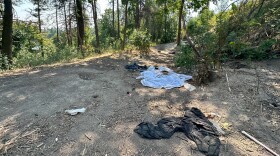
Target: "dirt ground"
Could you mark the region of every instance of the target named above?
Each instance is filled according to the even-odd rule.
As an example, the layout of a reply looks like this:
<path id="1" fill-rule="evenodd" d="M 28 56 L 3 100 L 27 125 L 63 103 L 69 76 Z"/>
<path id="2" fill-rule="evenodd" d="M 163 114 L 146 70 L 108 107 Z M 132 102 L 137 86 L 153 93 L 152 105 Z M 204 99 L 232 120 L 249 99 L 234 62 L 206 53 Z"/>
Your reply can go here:
<path id="1" fill-rule="evenodd" d="M 184 87 L 169 90 L 148 88 L 141 85 L 140 81 L 135 79 L 140 72 L 129 72 L 124 69 L 125 65 L 132 62 L 149 65 L 164 65 L 171 68 L 180 73 L 184 73 L 182 69 L 177 68 L 172 64 L 173 54 L 159 53 L 163 48 L 156 47 L 149 57 L 141 59 L 138 55 L 124 53 L 104 56 L 87 61 L 50 67 L 42 67 L 22 72 L 3 73 L 0 77 L 0 155 L 7 155 L 101 155 L 106 156 L 129 155 L 143 155 L 147 156 L 162 155 L 173 156 L 203 155 L 196 148 L 195 144 L 181 133 L 177 133 L 169 139 L 163 140 L 149 140 L 141 138 L 132 131 L 140 122 L 145 121 L 155 122 L 164 116 L 183 116 L 185 107 L 197 107 L 205 113 L 216 113 L 214 120 L 226 131 L 226 135 L 220 137 L 222 142 L 220 156 L 244 155 L 261 156 L 270 154 L 265 149 L 243 136 L 240 132 L 244 130 L 252 135 L 278 153 L 280 153 L 280 60 L 274 60 L 250 63 L 244 68 L 236 69 L 236 63 L 230 63 L 225 66 L 220 78 L 207 85 L 199 86 L 194 92 L 189 92 Z M 64 113 L 65 109 L 85 107 L 87 112 L 74 116 L 70 116 Z M 226 79 L 228 75 L 228 84 Z"/>

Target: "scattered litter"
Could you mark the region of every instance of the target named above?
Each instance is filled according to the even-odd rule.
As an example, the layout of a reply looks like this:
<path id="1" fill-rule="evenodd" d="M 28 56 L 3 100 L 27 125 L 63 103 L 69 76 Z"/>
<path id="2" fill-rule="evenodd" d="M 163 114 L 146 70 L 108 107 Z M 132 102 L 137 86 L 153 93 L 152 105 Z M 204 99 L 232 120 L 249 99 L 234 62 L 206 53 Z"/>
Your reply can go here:
<path id="1" fill-rule="evenodd" d="M 151 66 L 145 71 L 141 72 L 140 76 L 136 78 L 138 79 L 142 79 L 141 82 L 143 86 L 160 89 L 161 88 L 170 89 L 184 86 L 186 80 L 188 80 L 192 79 L 192 76 L 182 74 L 178 74 L 176 73 L 172 70 L 166 67 L 161 66 L 157 68 L 153 66 Z"/>
<path id="2" fill-rule="evenodd" d="M 196 87 L 188 83 L 185 83 L 184 86 L 187 90 L 191 92 L 195 90 L 196 88 Z"/>
<path id="3" fill-rule="evenodd" d="M 55 138 L 56 143 L 58 140 L 58 138 Z"/>
<path id="4" fill-rule="evenodd" d="M 79 113 L 84 113 L 86 109 L 87 108 L 79 108 L 81 109 L 77 109 L 65 110 L 65 113 L 67 113 L 73 116 Z"/>
<path id="5" fill-rule="evenodd" d="M 262 143 L 252 136 L 246 132 L 244 131 L 241 132 L 241 133 L 252 140 L 266 149 L 271 153 L 276 156 L 279 156 L 279 154 L 278 154 L 268 147 Z"/>
<path id="6" fill-rule="evenodd" d="M 219 131 L 215 127 L 205 116 L 199 109 L 195 108 L 191 108 L 191 110 L 186 110 L 184 117 L 173 117 L 163 118 L 156 123 L 158 124 L 155 125 L 149 122 L 143 122 L 138 125 L 134 130 L 135 133 L 139 134 L 140 137 L 150 139 L 167 139 L 171 137 L 175 132 L 182 132 L 191 140 L 195 142 L 199 151 L 209 156 L 218 156 L 220 151 L 220 147 L 221 143 L 219 139 Z"/>
<path id="7" fill-rule="evenodd" d="M 129 92 L 127 92 L 127 95 L 131 96 L 132 94 Z"/>
<path id="8" fill-rule="evenodd" d="M 136 63 L 132 63 L 134 64 L 126 65 L 125 67 L 127 70 L 132 71 L 138 71 L 138 70 L 142 71 L 147 70 L 147 66 L 145 65 L 146 66 L 141 66 Z"/>

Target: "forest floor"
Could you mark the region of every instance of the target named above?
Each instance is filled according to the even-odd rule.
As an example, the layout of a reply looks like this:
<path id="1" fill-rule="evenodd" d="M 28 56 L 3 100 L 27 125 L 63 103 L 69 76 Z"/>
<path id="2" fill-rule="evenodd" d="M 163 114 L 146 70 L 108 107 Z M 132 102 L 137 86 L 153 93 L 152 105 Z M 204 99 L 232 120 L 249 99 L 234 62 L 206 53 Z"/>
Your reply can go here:
<path id="1" fill-rule="evenodd" d="M 141 58 L 133 53 L 113 54 L 85 61 L 48 67 L 40 67 L 29 70 L 5 73 L 0 74 L 0 155 L 101 155 L 105 156 L 126 155 L 153 155 L 184 156 L 193 155 L 198 156 L 203 154 L 196 150 L 196 145 L 181 133 L 175 133 L 170 139 L 156 140 L 147 140 L 140 137 L 132 131 L 140 122 L 145 121 L 155 122 L 164 116 L 183 116 L 185 107 L 197 107 L 204 113 L 214 113 L 220 116 L 213 119 L 225 130 L 226 135 L 220 137 L 222 143 L 220 156 L 244 155 L 261 156 L 270 154 L 263 148 L 241 134 L 242 129 L 246 131 L 275 151 L 280 154 L 280 59 L 258 62 L 252 62 L 244 68 L 235 69 L 238 64 L 234 62 L 225 64 L 220 77 L 207 85 L 199 86 L 192 92 L 187 91 L 184 87 L 169 90 L 144 87 L 136 78 L 140 72 L 129 72 L 123 67 L 129 63 L 136 62 L 144 65 L 164 65 L 180 73 L 186 73 L 173 65 L 173 54 L 168 54 L 169 50 L 163 45 L 154 47 L 149 57 Z M 65 109 L 85 107 L 87 112 L 71 116 L 64 113 Z M 226 73 L 229 80 L 230 92 L 226 78 Z"/>

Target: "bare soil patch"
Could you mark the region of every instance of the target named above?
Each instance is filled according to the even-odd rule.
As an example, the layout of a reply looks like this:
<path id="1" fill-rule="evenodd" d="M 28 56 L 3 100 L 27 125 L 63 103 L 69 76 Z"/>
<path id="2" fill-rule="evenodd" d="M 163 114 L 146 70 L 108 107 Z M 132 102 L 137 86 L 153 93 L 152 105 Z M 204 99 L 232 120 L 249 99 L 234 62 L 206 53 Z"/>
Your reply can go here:
<path id="1" fill-rule="evenodd" d="M 261 155 L 271 155 L 265 149 L 243 136 L 240 132 L 245 130 L 278 153 L 280 152 L 280 60 L 274 60 L 250 63 L 245 68 L 233 69 L 231 65 L 226 65 L 222 73 L 222 77 L 207 85 L 198 87 L 195 91 L 189 92 L 184 88 L 178 88 L 170 90 L 146 88 L 141 85 L 140 81 L 135 79 L 140 73 L 126 71 L 123 67 L 127 64 L 135 61 L 141 64 L 152 65 L 164 65 L 182 73 L 172 62 L 173 55 L 166 53 L 159 53 L 156 46 L 150 57 L 142 58 L 134 54 L 117 54 L 73 64 L 35 69 L 19 74 L 10 74 L 0 77 L 0 155 L 7 155 L 132 155 L 203 155 L 196 150 L 195 144 L 182 138 L 187 138 L 182 134 L 175 134 L 171 139 L 163 140 L 148 140 L 140 138 L 132 131 L 141 121 L 150 121 L 154 122 L 165 116 L 183 116 L 185 107 L 197 107 L 205 113 L 214 113 L 220 116 L 213 119 L 225 129 L 226 135 L 221 137 L 222 142 L 221 155 L 250 155 L 254 156 Z M 65 109 L 85 107 L 87 109 L 85 113 L 74 116 L 70 116 L 64 113 Z M 230 92 L 225 76 L 227 72 L 229 80 Z"/>

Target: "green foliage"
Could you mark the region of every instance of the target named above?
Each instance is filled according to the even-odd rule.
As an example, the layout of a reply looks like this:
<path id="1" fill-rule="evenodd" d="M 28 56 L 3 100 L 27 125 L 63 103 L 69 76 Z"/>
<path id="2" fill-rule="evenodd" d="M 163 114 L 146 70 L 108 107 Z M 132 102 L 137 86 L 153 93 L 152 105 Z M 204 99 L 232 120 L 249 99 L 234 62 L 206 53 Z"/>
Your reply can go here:
<path id="1" fill-rule="evenodd" d="M 216 56 L 217 46 L 218 37 L 216 32 L 214 31 L 213 31 L 216 24 L 216 17 L 214 14 L 214 12 L 209 10 L 210 9 L 204 8 L 206 9 L 201 10 L 200 14 L 198 17 L 191 19 L 188 23 L 187 28 L 187 32 L 188 36 L 192 36 L 192 39 L 197 46 L 198 44 L 198 48 L 201 52 L 203 59 L 207 61 L 208 63 L 212 65 L 215 60 Z M 193 51 L 194 50 L 190 47 L 182 47 L 182 52 L 176 60 L 178 66 L 179 65 L 184 66 L 189 68 L 190 67 L 197 63 L 196 62 Z"/>
<path id="2" fill-rule="evenodd" d="M 187 30 L 182 33 L 187 34 L 193 42 L 195 47 L 202 57 L 208 64 L 212 65 L 220 61 L 225 61 L 228 59 L 242 59 L 259 60 L 273 58 L 276 53 L 280 50 L 279 35 L 280 37 L 280 0 L 272 0 L 268 1 L 258 0 L 243 0 L 233 3 L 229 7 L 221 5 L 220 12 L 215 13 L 208 8 L 210 2 L 216 2 L 216 0 L 185 0 L 184 5 L 183 18 L 188 21 L 187 26 Z M 121 0 L 119 9 L 120 13 L 120 38 L 117 34 L 118 19 L 116 9 L 114 15 L 115 23 L 113 23 L 113 10 L 110 8 L 105 10 L 105 13 L 97 20 L 99 32 L 99 36 L 100 44 L 99 48 L 103 51 L 121 49 L 121 44 L 125 35 L 127 36 L 124 42 L 130 49 L 132 46 L 141 51 L 148 51 L 151 42 L 156 43 L 169 43 L 175 41 L 178 27 L 178 13 L 182 1 L 166 0 L 150 0 L 142 1 L 139 10 L 136 9 L 139 2 L 135 0 Z M 30 22 L 14 22 L 13 31 L 13 49 L 14 67 L 19 67 L 34 66 L 54 62 L 67 61 L 80 56 L 81 51 L 85 52 L 85 56 L 91 55 L 96 51 L 93 47 L 97 47 L 94 28 L 90 24 L 91 20 L 85 20 L 85 32 L 82 50 L 79 52 L 73 47 L 77 47 L 77 30 L 75 10 L 74 3 L 71 7 L 67 1 L 63 0 L 58 0 L 62 5 L 58 8 L 58 12 L 64 14 L 64 6 L 66 6 L 66 24 L 71 20 L 71 30 L 69 24 L 67 33 L 64 28 L 59 27 L 59 40 L 57 40 L 56 33 L 56 28 L 51 28 L 46 31 L 44 30 L 40 33 L 38 29 L 38 23 Z M 189 67 L 193 65 L 195 59 L 193 51 L 189 46 L 182 47 L 182 53 L 176 56 L 177 65 Z M 45 9 L 55 9 L 55 7 L 50 8 L 49 1 L 43 0 L 29 0 L 35 5 L 31 16 L 38 17 L 38 8 L 43 18 Z M 199 15 L 191 19 L 186 18 L 186 13 L 192 10 L 199 11 Z M 125 21 L 124 16 L 126 4 L 128 7 L 128 17 L 127 21 L 126 34 L 123 33 Z M 6 64 L 7 58 L 0 56 L 1 69 Z M 91 19 L 92 14 L 85 11 L 83 15 L 85 19 Z M 59 23 L 65 23 L 64 19 L 59 18 Z M 92 1 L 83 1 L 85 6 Z M 44 59 L 39 53 L 45 54 Z M 137 28 L 140 21 L 140 29 Z M 40 48 L 34 51 L 34 47 Z M 137 17 L 141 17 L 139 21 Z M 71 35 L 67 34 L 71 31 Z"/>
<path id="3" fill-rule="evenodd" d="M 204 60 L 206 60 L 209 65 L 215 65 L 215 63 L 229 59 L 238 59 L 259 60 L 275 58 L 274 51 L 280 51 L 279 41 L 280 27 L 279 28 L 280 22 L 279 18 L 280 12 L 279 6 L 280 0 L 273 0 L 270 2 L 265 1 L 261 8 L 261 0 L 256 0 L 253 2 L 252 0 L 247 3 L 232 4 L 232 8 L 226 11 L 215 14 L 207 9 L 203 9 L 200 13 L 198 17 L 191 19 L 188 23 L 187 28 L 187 32 L 194 42 L 201 53 Z M 188 53 L 183 52 L 177 60 L 177 64 L 180 64 L 184 65 L 182 60 L 179 58 L 183 58 L 187 59 Z M 254 5 L 255 2 L 258 5 Z"/>
<path id="4" fill-rule="evenodd" d="M 48 38 L 46 33 L 41 33 L 40 35 L 38 28 L 35 24 L 31 23 L 19 22 L 14 23 L 13 40 L 14 40 L 13 53 L 14 57 L 13 62 L 13 68 L 31 67 L 45 64 L 49 64 L 59 62 L 66 62 L 71 60 L 75 58 L 80 58 L 81 54 L 76 48 L 67 46 L 67 40 L 63 40 L 62 42 L 58 43 L 56 40 L 56 36 L 52 36 L 52 38 Z M 86 29 L 86 39 L 87 41 L 91 39 L 88 33 L 89 29 Z M 90 51 L 94 51 L 89 47 L 85 46 L 85 51 L 89 52 Z M 41 55 L 42 49 L 45 54 L 44 59 Z M 41 47 L 37 50 L 34 49 L 34 47 Z M 62 39 L 64 34 L 62 32 L 62 36 L 60 36 Z M 54 41 L 56 44 L 55 46 Z"/>
<path id="5" fill-rule="evenodd" d="M 130 37 L 130 43 L 136 47 L 138 51 L 139 50 L 143 52 L 147 52 L 149 50 L 150 44 L 150 35 L 147 31 L 135 30 L 134 30 Z"/>
<path id="6" fill-rule="evenodd" d="M 25 49 L 32 53 L 36 52 L 33 50 L 31 50 L 35 47 L 43 47 L 44 52 L 47 53 L 51 52 L 55 50 L 55 47 L 51 39 L 47 38 L 47 35 L 43 33 L 40 34 L 37 26 L 31 23 L 18 22 L 14 24 L 13 38 L 14 42 L 13 56 L 17 56 L 17 53 L 21 51 L 23 49 Z"/>
<path id="7" fill-rule="evenodd" d="M 187 68 L 191 69 L 196 63 L 196 61 L 194 53 L 192 52 L 192 48 L 189 46 L 182 46 L 181 49 L 181 53 L 177 54 L 175 57 L 175 62 L 176 66 L 186 67 Z"/>
<path id="8" fill-rule="evenodd" d="M 64 47 L 66 48 L 56 51 L 49 51 L 45 57 L 41 57 L 40 53 L 32 53 L 27 49 L 23 49 L 18 53 L 16 59 L 15 57 L 13 67 L 15 68 L 32 67 L 45 64 L 50 64 L 60 62 L 68 62 L 76 58 L 82 58 L 82 56 L 80 52 L 78 52 L 76 48 L 70 47 Z"/>
<path id="9" fill-rule="evenodd" d="M 9 66 L 8 59 L 5 55 L 4 57 L 0 52 L 0 72 L 1 70 L 10 69 Z"/>

